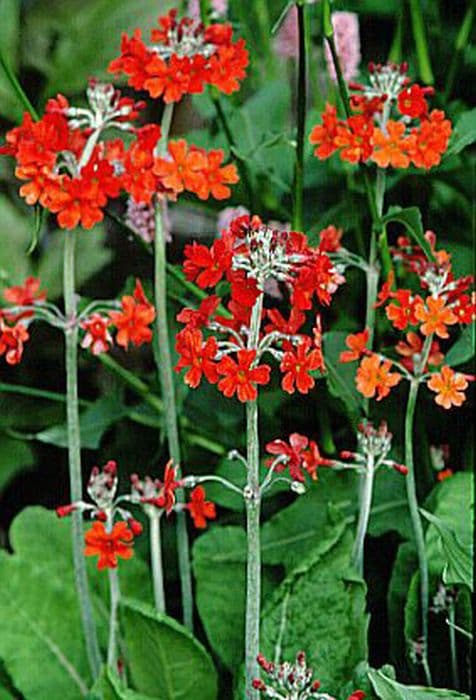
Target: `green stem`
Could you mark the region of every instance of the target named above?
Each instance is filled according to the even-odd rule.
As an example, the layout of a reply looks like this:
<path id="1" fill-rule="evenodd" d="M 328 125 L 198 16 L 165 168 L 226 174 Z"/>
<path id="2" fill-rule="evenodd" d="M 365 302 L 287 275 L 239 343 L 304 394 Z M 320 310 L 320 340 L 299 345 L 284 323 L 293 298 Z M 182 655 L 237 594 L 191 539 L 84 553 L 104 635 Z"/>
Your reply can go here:
<path id="1" fill-rule="evenodd" d="M 411 20 L 417 56 L 419 74 L 423 82 L 427 84 L 433 84 L 434 80 L 429 53 L 424 20 L 420 0 L 409 0 Z"/>
<path id="2" fill-rule="evenodd" d="M 306 17 L 304 5 L 297 4 L 298 27 L 299 49 L 298 72 L 297 113 L 297 131 L 296 154 L 294 174 L 294 189 L 293 229 L 299 231 L 303 230 L 303 203 L 304 181 L 304 148 L 305 126 L 306 107 L 307 97 L 307 67 L 306 44 Z"/>
<path id="3" fill-rule="evenodd" d="M 247 484 L 245 493 L 247 530 L 247 575 L 245 641 L 246 693 L 247 700 L 257 700 L 259 693 L 251 687 L 253 679 L 259 677 L 257 658 L 260 648 L 261 557 L 260 540 L 260 513 L 261 501 L 259 477 L 259 441 L 258 418 L 258 399 L 246 403 L 247 457 Z M 253 308 L 248 346 L 251 349 L 256 349 L 258 343 L 263 301 L 263 294 L 260 294 Z"/>
<path id="4" fill-rule="evenodd" d="M 108 569 L 110 600 L 109 636 L 108 640 L 107 663 L 112 672 L 117 673 L 118 671 L 117 649 L 118 639 L 118 610 L 120 599 L 120 590 L 117 569 Z"/>
<path id="5" fill-rule="evenodd" d="M 476 8 L 476 4 L 475 0 L 471 0 L 467 9 L 457 36 L 455 45 L 455 49 L 452 53 L 451 63 L 448 72 L 444 95 L 445 101 L 448 101 L 452 93 L 458 70 L 463 58 L 465 50 L 470 39 L 475 18 Z"/>
<path id="6" fill-rule="evenodd" d="M 363 482 L 356 535 L 352 551 L 351 560 L 361 577 L 364 571 L 364 543 L 369 521 L 371 510 L 373 492 L 374 472 L 374 460 L 373 456 L 369 456 L 363 477 Z"/>
<path id="7" fill-rule="evenodd" d="M 405 478 L 407 498 L 417 553 L 420 578 L 421 633 L 423 648 L 422 658 L 428 685 L 432 685 L 427 659 L 428 629 L 429 585 L 428 563 L 426 555 L 424 534 L 417 496 L 413 453 L 413 442 L 414 420 L 419 387 L 419 381 L 417 377 L 410 382 L 410 387 L 405 418 L 405 464 L 409 471 Z"/>
<path id="8" fill-rule="evenodd" d="M 7 79 L 10 83 L 19 101 L 30 114 L 34 121 L 39 121 L 39 115 L 27 96 L 9 64 L 5 58 L 1 50 L 0 51 L 0 65 L 4 72 Z"/>
<path id="9" fill-rule="evenodd" d="M 154 599 L 156 608 L 160 613 L 165 613 L 165 600 L 164 583 L 162 559 L 160 520 L 161 515 L 159 513 L 149 516 L 150 528 L 150 550 L 153 579 L 153 583 Z"/>
<path id="10" fill-rule="evenodd" d="M 75 270 L 75 255 L 76 231 L 65 232 L 64 263 L 64 295 L 65 313 L 68 323 L 65 333 L 65 351 L 67 394 L 67 417 L 70 493 L 71 502 L 80 501 L 82 496 L 81 449 L 79 419 L 77 366 L 78 338 L 78 327 L 76 321 Z M 81 512 L 77 510 L 72 513 L 72 543 L 75 579 L 88 658 L 91 671 L 94 680 L 99 676 L 101 660 L 89 590 L 85 559 L 83 554 L 84 538 Z"/>
<path id="11" fill-rule="evenodd" d="M 451 662 L 453 684 L 453 688 L 457 690 L 460 688 L 457 649 L 456 642 L 455 617 L 456 601 L 453 601 L 450 605 L 448 613 L 448 617 L 450 624 L 448 625 L 449 629 L 450 644 Z"/>
<path id="12" fill-rule="evenodd" d="M 160 201 L 157 197 L 156 204 L 154 251 L 154 283 L 155 301 L 157 316 L 155 340 L 159 374 L 165 411 L 165 424 L 170 456 L 177 469 L 177 476 L 180 477 L 181 459 L 178 429 L 178 421 L 169 333 L 168 328 L 166 270 L 166 246 Z M 184 624 L 188 629 L 193 630 L 193 607 L 192 582 L 188 536 L 185 512 L 181 511 L 177 513 L 177 544 Z M 173 103 L 165 106 L 161 127 L 162 131 L 161 141 L 159 145 L 159 154 L 163 154 L 165 150 L 173 112 Z M 184 489 L 177 489 L 176 493 L 179 504 L 184 501 Z"/>

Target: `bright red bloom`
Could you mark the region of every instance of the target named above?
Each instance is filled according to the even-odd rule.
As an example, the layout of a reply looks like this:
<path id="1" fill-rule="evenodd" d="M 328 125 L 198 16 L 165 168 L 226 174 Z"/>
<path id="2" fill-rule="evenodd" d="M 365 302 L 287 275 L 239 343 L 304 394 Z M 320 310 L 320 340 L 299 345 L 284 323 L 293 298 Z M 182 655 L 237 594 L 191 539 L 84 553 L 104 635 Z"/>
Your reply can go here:
<path id="1" fill-rule="evenodd" d="M 381 306 L 386 303 L 389 298 L 393 298 L 395 294 L 392 290 L 395 280 L 395 276 L 393 271 L 390 270 L 387 281 L 383 285 L 377 296 L 378 301 L 375 305 L 375 309 Z"/>
<path id="2" fill-rule="evenodd" d="M 455 324 L 459 321 L 451 309 L 445 306 L 445 300 L 441 297 L 436 298 L 432 297 L 428 297 L 425 304 L 421 299 L 415 307 L 415 318 L 422 323 L 420 330 L 423 335 L 427 336 L 434 333 L 439 337 L 444 339 L 450 337 L 446 326 Z"/>
<path id="3" fill-rule="evenodd" d="M 125 559 L 130 559 L 133 555 L 133 533 L 129 528 L 127 522 L 121 521 L 114 524 L 111 532 L 107 532 L 103 522 L 95 521 L 90 529 L 85 534 L 85 540 L 86 546 L 84 550 L 85 556 L 98 556 L 97 568 L 100 570 L 107 568 L 113 569 L 117 568 L 118 562 L 118 557 Z"/>
<path id="4" fill-rule="evenodd" d="M 361 359 L 361 356 L 368 353 L 367 344 L 369 340 L 369 330 L 366 329 L 362 332 L 348 335 L 345 342 L 349 350 L 341 352 L 340 357 L 340 362 L 346 363 Z"/>
<path id="5" fill-rule="evenodd" d="M 398 373 L 391 373 L 390 370 L 392 365 L 390 361 L 381 361 L 378 355 L 374 354 L 363 358 L 357 371 L 356 380 L 356 385 L 359 392 L 366 398 L 374 398 L 377 394 L 377 402 L 385 397 L 390 393 L 390 389 L 398 384 L 403 377 Z"/>
<path id="6" fill-rule="evenodd" d="M 175 369 L 176 371 L 180 371 L 185 368 L 189 368 L 185 375 L 184 380 L 189 387 L 196 388 L 200 383 L 203 374 L 212 385 L 218 381 L 217 365 L 214 361 L 218 350 L 217 342 L 213 336 L 204 341 L 201 330 L 191 327 L 187 327 L 176 336 L 176 349 L 180 357 Z"/>
<path id="7" fill-rule="evenodd" d="M 190 514 L 194 522 L 195 527 L 199 529 L 204 529 L 207 525 L 207 519 L 216 519 L 216 508 L 214 503 L 205 500 L 206 495 L 205 490 L 202 486 L 197 486 L 191 493 L 190 498 L 191 498 L 190 502 L 185 505 Z"/>
<path id="8" fill-rule="evenodd" d="M 324 466 L 330 466 L 334 463 L 332 461 L 321 457 L 317 444 L 306 437 L 298 433 L 294 433 L 289 436 L 289 445 L 286 441 L 279 439 L 274 440 L 266 445 L 266 451 L 270 454 L 277 456 L 283 456 L 287 457 L 287 461 L 281 463 L 276 466 L 274 470 L 279 473 L 289 467 L 289 474 L 292 480 L 302 482 L 306 481 L 302 470 L 306 470 L 313 480 L 317 479 L 317 467 L 321 465 Z M 265 463 L 269 468 L 274 460 L 268 459 Z"/>
<path id="9" fill-rule="evenodd" d="M 256 385 L 265 385 L 269 382 L 270 376 L 270 367 L 267 365 L 252 366 L 256 357 L 256 350 L 241 350 L 237 352 L 237 363 L 228 354 L 220 361 L 217 367 L 218 373 L 224 377 L 218 381 L 218 388 L 226 397 L 230 398 L 236 393 L 239 400 L 243 402 L 256 400 L 258 394 Z"/>
<path id="10" fill-rule="evenodd" d="M 337 127 L 337 134 L 334 140 L 335 145 L 342 149 L 340 155 L 342 159 L 354 163 L 366 161 L 372 155 L 372 148 L 373 126 L 372 121 L 362 115 L 356 115 L 348 118 L 346 122 Z"/>
<path id="11" fill-rule="evenodd" d="M 18 364 L 22 358 L 24 348 L 24 344 L 29 338 L 29 334 L 24 325 L 20 321 L 13 326 L 7 325 L 0 316 L 0 356 L 5 355 L 6 362 L 10 365 Z"/>
<path id="12" fill-rule="evenodd" d="M 461 406 L 466 398 L 464 392 L 468 386 L 468 382 L 466 378 L 463 374 L 457 373 L 449 366 L 445 365 L 441 369 L 439 373 L 432 374 L 427 383 L 428 388 L 436 393 L 435 402 L 444 408 L 449 409 L 453 406 Z"/>
<path id="13" fill-rule="evenodd" d="M 398 108 L 401 114 L 413 118 L 425 116 L 428 110 L 428 105 L 424 94 L 428 94 L 428 89 L 421 88 L 419 85 L 415 84 L 403 90 L 400 93 L 397 100 Z"/>
<path id="14" fill-rule="evenodd" d="M 4 299 L 10 304 L 14 306 L 31 306 L 37 303 L 40 303 L 46 300 L 46 292 L 40 290 L 41 283 L 39 279 L 32 276 L 26 278 L 23 284 L 6 288 L 3 293 Z M 32 317 L 35 311 L 26 311 L 16 314 L 12 314 L 7 311 L 3 311 L 4 318 L 13 323 L 22 319 Z M 0 311 L 0 315 L 3 313 Z"/>
<path id="15" fill-rule="evenodd" d="M 81 328 L 86 331 L 85 335 L 81 343 L 81 347 L 86 349 L 91 348 L 92 355 L 98 355 L 104 352 L 108 352 L 109 348 L 112 344 L 113 340 L 108 330 L 111 323 L 110 319 L 102 316 L 98 313 L 94 313 L 87 319 L 80 324 Z"/>
<path id="16" fill-rule="evenodd" d="M 332 262 L 327 254 L 319 252 L 312 255 L 305 264 L 300 267 L 297 276 L 293 282 L 292 289 L 292 304 L 301 310 L 312 309 L 312 298 L 315 293 L 320 303 L 324 305 L 329 305 L 333 294 L 337 290 L 338 286 L 345 281 L 342 275 L 338 273 Z"/>
<path id="17" fill-rule="evenodd" d="M 176 500 L 175 491 L 181 485 L 176 479 L 177 471 L 177 467 L 173 466 L 172 459 L 165 466 L 163 482 L 159 482 L 160 491 L 159 489 L 158 502 L 161 507 L 165 509 L 167 516 L 171 513 Z"/>
<path id="18" fill-rule="evenodd" d="M 202 300 L 198 309 L 194 309 L 186 307 L 176 317 L 179 322 L 186 324 L 190 327 L 199 329 L 207 325 L 210 319 L 220 302 L 220 298 L 214 294 Z"/>
<path id="19" fill-rule="evenodd" d="M 317 443 L 311 440 L 309 443 L 309 449 L 303 453 L 303 466 L 313 480 L 317 480 L 317 469 L 319 466 L 330 467 L 334 466 L 334 461 L 321 456 Z"/>
<path id="20" fill-rule="evenodd" d="M 122 311 L 110 311 L 109 315 L 113 325 L 118 329 L 116 340 L 118 344 L 127 349 L 131 342 L 135 347 L 152 341 L 152 331 L 150 327 L 156 316 L 154 307 L 147 299 L 145 295 L 140 281 L 136 279 L 136 285 L 132 296 L 128 295 L 122 297 L 121 303 Z"/>
<path id="21" fill-rule="evenodd" d="M 335 142 L 339 122 L 337 118 L 336 107 L 326 103 L 325 111 L 322 116 L 322 124 L 315 126 L 311 132 L 309 139 L 311 144 L 317 144 L 317 148 L 314 150 L 314 154 L 320 159 L 326 159 L 336 151 L 338 147 Z"/>
<path id="22" fill-rule="evenodd" d="M 122 186 L 137 203 L 149 204 L 156 192 L 162 190 L 162 184 L 154 173 L 154 150 L 161 136 L 161 130 L 158 125 L 150 124 L 136 130 L 136 140 L 132 142 L 127 151 L 119 160 L 124 171 L 120 177 Z M 116 159 L 113 154 L 109 148 L 108 158 L 113 164 Z"/>
<path id="23" fill-rule="evenodd" d="M 318 348 L 311 349 L 311 340 L 308 338 L 303 338 L 296 348 L 286 350 L 280 365 L 280 369 L 284 374 L 282 381 L 282 387 L 286 392 L 290 394 L 294 393 L 295 388 L 301 393 L 306 394 L 314 387 L 315 381 L 309 372 L 324 368 L 324 364 L 322 354 Z"/>
<path id="24" fill-rule="evenodd" d="M 343 230 L 337 228 L 333 225 L 329 225 L 328 227 L 320 231 L 319 236 L 320 241 L 319 246 L 319 250 L 322 252 L 330 253 L 338 251 L 341 247 L 341 239 L 343 234 Z"/>
<path id="25" fill-rule="evenodd" d="M 398 305 L 394 303 L 389 304 L 386 308 L 386 313 L 387 317 L 392 323 L 394 327 L 400 330 L 405 330 L 408 325 L 415 325 L 418 320 L 416 314 L 416 309 L 417 305 L 422 303 L 422 299 L 419 296 L 413 297 L 410 290 L 400 289 L 391 295 L 398 303 Z"/>
<path id="26" fill-rule="evenodd" d="M 457 318 L 459 323 L 465 324 L 469 324 L 476 320 L 476 297 L 473 291 L 471 296 L 463 294 L 458 298 L 456 303 L 451 309 L 453 313 Z"/>
<path id="27" fill-rule="evenodd" d="M 446 468 L 439 471 L 438 470 L 437 476 L 437 480 L 440 481 L 440 482 L 452 477 L 453 476 L 453 472 L 451 468 Z"/>
<path id="28" fill-rule="evenodd" d="M 203 289 L 207 287 L 215 286 L 222 278 L 225 273 L 231 266 L 232 252 L 225 239 L 219 239 L 214 242 L 210 248 L 204 245 L 194 242 L 185 246 L 184 251 L 185 260 L 184 265 L 184 272 L 187 279 L 191 281 L 195 281 L 197 285 Z"/>
<path id="29" fill-rule="evenodd" d="M 430 114 L 428 119 L 422 121 L 420 127 L 412 129 L 409 150 L 409 154 L 413 163 L 416 167 L 428 169 L 439 164 L 441 160 L 442 155 L 447 149 L 452 130 L 451 122 L 445 118 L 444 112 L 439 110 L 433 110 Z"/>
<path id="30" fill-rule="evenodd" d="M 287 321 L 278 309 L 267 309 L 266 314 L 270 321 L 270 323 L 265 326 L 265 332 L 270 333 L 276 331 L 285 335 L 296 335 L 304 324 L 306 320 L 305 314 L 294 307 L 292 307 L 290 313 L 289 318 Z"/>

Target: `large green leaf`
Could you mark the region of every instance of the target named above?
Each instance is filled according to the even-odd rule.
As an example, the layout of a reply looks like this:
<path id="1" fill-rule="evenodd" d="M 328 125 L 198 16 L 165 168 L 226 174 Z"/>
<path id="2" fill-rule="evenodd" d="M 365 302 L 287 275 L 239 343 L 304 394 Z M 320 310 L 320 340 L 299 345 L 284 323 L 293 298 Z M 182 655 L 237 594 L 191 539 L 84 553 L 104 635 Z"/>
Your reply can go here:
<path id="1" fill-rule="evenodd" d="M 0 492 L 5 487 L 15 474 L 24 469 L 31 467 L 34 463 L 34 458 L 30 447 L 20 440 L 14 439 L 0 432 Z"/>
<path id="2" fill-rule="evenodd" d="M 406 686 L 384 675 L 381 671 L 371 670 L 369 673 L 370 680 L 380 700 L 438 700 L 469 700 L 469 696 L 452 690 L 415 686 Z"/>
<path id="3" fill-rule="evenodd" d="M 196 700 L 215 700 L 217 696 L 217 675 L 210 656 L 198 641 L 182 626 L 173 619 L 156 611 L 150 606 L 129 599 L 122 605 L 122 615 L 131 679 L 136 690 L 162 700 L 187 700 L 192 697 Z"/>
<path id="4" fill-rule="evenodd" d="M 109 668 L 105 667 L 102 672 L 91 693 L 91 700 L 119 700 L 153 700 L 153 698 L 123 687 L 123 684 L 119 678 L 111 672 Z"/>
<path id="5" fill-rule="evenodd" d="M 429 260 L 434 261 L 435 259 L 434 254 L 428 241 L 425 237 L 420 210 L 416 207 L 402 208 L 398 206 L 392 206 L 382 220 L 384 224 L 394 222 L 402 224 L 413 239 L 422 249 Z"/>
<path id="6" fill-rule="evenodd" d="M 457 366 L 470 361 L 474 357 L 476 350 L 476 345 L 475 324 L 472 323 L 465 328 L 459 338 L 449 350 L 445 357 L 445 364 L 452 366 Z"/>
<path id="7" fill-rule="evenodd" d="M 349 679 L 355 666 L 367 657 L 367 616 L 365 612 L 365 583 L 348 567 L 353 538 L 350 532 L 341 524 L 326 532 L 309 557 L 285 579 L 275 592 L 263 611 L 261 637 L 261 648 L 267 659 L 292 660 L 300 649 L 305 651 L 311 664 L 319 671 L 319 678 L 327 692 L 334 693 Z"/>
<path id="8" fill-rule="evenodd" d="M 446 150 L 445 158 L 461 152 L 462 150 L 476 141 L 476 107 L 461 114 L 455 125 L 452 137 L 447 152 Z"/>
<path id="9" fill-rule="evenodd" d="M 447 526 L 442 519 L 437 517 L 423 509 L 420 509 L 425 518 L 435 527 L 440 537 L 443 554 L 447 562 L 443 571 L 443 579 L 444 583 L 449 585 L 462 584 L 473 590 L 473 565 L 472 546 L 462 544 L 459 540 L 453 528 Z"/>

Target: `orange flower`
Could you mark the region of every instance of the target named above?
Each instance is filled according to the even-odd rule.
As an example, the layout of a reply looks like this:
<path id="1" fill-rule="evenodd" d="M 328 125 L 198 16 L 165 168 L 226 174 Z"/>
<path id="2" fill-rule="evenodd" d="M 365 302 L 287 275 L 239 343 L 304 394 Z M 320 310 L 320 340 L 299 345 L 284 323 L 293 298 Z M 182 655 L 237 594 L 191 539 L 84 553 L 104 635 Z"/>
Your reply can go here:
<path id="1" fill-rule="evenodd" d="M 428 169 L 440 163 L 442 154 L 446 151 L 452 130 L 451 122 L 445 118 L 444 112 L 439 110 L 433 110 L 427 119 L 422 121 L 420 127 L 412 129 L 411 137 L 409 139 L 409 154 L 413 164 L 417 167 Z"/>
<path id="2" fill-rule="evenodd" d="M 187 190 L 195 192 L 204 186 L 204 180 L 203 171 L 207 165 L 207 161 L 205 151 L 194 147 L 189 148 L 185 140 L 181 139 L 176 141 L 171 141 L 168 146 L 169 158 L 156 158 L 153 170 L 154 174 L 161 178 L 164 187 L 171 190 L 176 194 Z"/>
<path id="3" fill-rule="evenodd" d="M 191 493 L 191 500 L 185 506 L 189 512 L 194 522 L 195 527 L 199 529 L 204 529 L 207 525 L 207 519 L 216 519 L 216 512 L 215 503 L 205 500 L 206 495 L 205 490 L 202 486 L 197 486 Z"/>
<path id="4" fill-rule="evenodd" d="M 440 481 L 440 482 L 452 477 L 453 476 L 453 472 L 451 468 L 446 468 L 439 471 L 438 470 L 437 476 L 437 480 Z"/>
<path id="5" fill-rule="evenodd" d="M 373 398 L 377 393 L 378 402 L 390 393 L 390 389 L 398 384 L 403 377 L 398 373 L 389 373 L 392 365 L 390 361 L 381 361 L 378 355 L 373 355 L 363 358 L 357 371 L 356 382 L 357 389 L 367 398 Z"/>
<path id="6" fill-rule="evenodd" d="M 219 200 L 227 199 L 231 195 L 231 191 L 227 184 L 236 184 L 239 180 L 235 164 L 229 164 L 222 167 L 222 163 L 224 158 L 224 152 L 221 150 L 210 150 L 207 155 L 205 167 L 203 169 L 203 180 L 198 188 L 194 190 L 200 200 L 204 200 L 208 199 L 210 195 Z"/>
<path id="7" fill-rule="evenodd" d="M 349 350 L 341 352 L 340 357 L 340 362 L 345 363 L 351 362 L 355 360 L 359 360 L 362 355 L 368 352 L 366 345 L 367 345 L 369 338 L 369 330 L 366 329 L 362 332 L 348 335 L 345 342 Z"/>
<path id="8" fill-rule="evenodd" d="M 421 331 L 423 335 L 427 336 L 434 333 L 441 338 L 448 338 L 449 336 L 446 326 L 456 324 L 458 320 L 457 317 L 450 308 L 445 307 L 445 300 L 441 297 L 436 298 L 432 297 L 428 297 L 426 301 L 426 305 L 422 302 L 417 303 L 415 310 L 415 316 L 417 320 L 422 322 Z"/>
<path id="9" fill-rule="evenodd" d="M 370 159 L 379 166 L 383 168 L 390 166 L 397 168 L 407 168 L 411 162 L 407 152 L 409 144 L 408 139 L 404 138 L 405 130 L 405 124 L 402 122 L 397 122 L 389 119 L 386 126 L 387 134 L 383 133 L 381 129 L 375 128 L 373 134 L 373 138 L 374 150 Z"/>
<path id="10" fill-rule="evenodd" d="M 439 373 L 433 374 L 427 383 L 429 389 L 437 393 L 435 399 L 436 403 L 446 409 L 450 409 L 452 405 L 457 406 L 461 406 L 466 399 L 464 391 L 468 386 L 468 382 L 464 375 L 455 372 L 449 366 L 444 365 Z"/>
<path id="11" fill-rule="evenodd" d="M 334 140 L 335 145 L 342 149 L 341 154 L 341 158 L 352 163 L 357 163 L 360 161 L 365 161 L 372 155 L 372 148 L 371 141 L 373 133 L 373 126 L 371 121 L 362 115 L 350 116 L 345 123 L 337 127 L 337 134 Z"/>
<path id="12" fill-rule="evenodd" d="M 155 319 L 155 310 L 152 304 L 146 298 L 140 281 L 136 279 L 136 286 L 132 296 L 128 295 L 124 296 L 121 301 L 122 311 L 114 311 L 108 312 L 111 320 L 118 330 L 116 338 L 117 343 L 127 349 L 130 342 L 135 346 L 139 346 L 152 340 L 152 330 L 148 327 Z"/>
<path id="13" fill-rule="evenodd" d="M 392 297 L 398 301 L 398 305 L 394 303 L 389 304 L 386 308 L 386 313 L 387 317 L 392 323 L 394 327 L 400 330 L 405 330 L 408 325 L 413 325 L 417 323 L 417 319 L 415 315 L 415 311 L 416 305 L 423 303 L 420 296 L 412 297 L 410 290 L 400 289 L 392 293 Z"/>
<path id="14" fill-rule="evenodd" d="M 85 540 L 86 546 L 84 550 L 85 556 L 98 556 L 97 568 L 100 570 L 107 568 L 113 569 L 117 567 L 118 561 L 118 557 L 125 559 L 130 559 L 133 555 L 133 534 L 126 522 L 122 521 L 116 523 L 111 532 L 107 532 L 103 522 L 95 521 L 92 526 L 92 528 L 85 533 Z"/>
<path id="15" fill-rule="evenodd" d="M 316 125 L 313 129 L 310 135 L 309 140 L 311 144 L 316 144 L 317 148 L 314 150 L 314 154 L 320 159 L 327 159 L 337 148 L 335 141 L 337 133 L 338 120 L 336 114 L 336 109 L 333 105 L 326 104 L 325 111 L 322 116 L 322 124 Z"/>

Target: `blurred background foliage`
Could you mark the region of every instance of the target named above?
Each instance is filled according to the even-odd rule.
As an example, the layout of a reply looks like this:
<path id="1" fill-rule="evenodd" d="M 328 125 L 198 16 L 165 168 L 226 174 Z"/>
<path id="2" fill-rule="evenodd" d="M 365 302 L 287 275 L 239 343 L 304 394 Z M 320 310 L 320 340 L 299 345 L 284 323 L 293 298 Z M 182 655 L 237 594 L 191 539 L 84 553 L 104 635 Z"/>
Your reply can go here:
<path id="1" fill-rule="evenodd" d="M 290 221 L 295 129 L 295 60 L 276 57 L 272 29 L 286 4 L 283 0 L 230 0 L 230 16 L 237 32 L 247 39 L 251 57 L 249 73 L 241 91 L 230 98 L 218 98 L 233 133 L 230 144 L 209 94 L 187 98 L 177 107 L 172 135 L 185 134 L 189 141 L 205 147 L 222 147 L 248 169 L 252 189 L 237 185 L 227 206 L 243 205 L 267 219 Z M 11 69 L 40 113 L 47 98 L 60 92 L 80 104 L 88 77 L 106 78 L 105 66 L 118 52 L 121 32 L 150 27 L 172 4 L 153 0 L 0 0 L 0 47 L 7 69 Z M 0 366 L 0 541 L 8 549 L 10 521 L 28 504 L 52 508 L 68 499 L 64 420 L 63 338 L 55 330 L 36 324 L 20 367 Z M 311 555 L 308 567 L 313 585 L 311 599 L 306 598 L 306 586 L 296 581 L 293 619 L 298 630 L 304 604 L 307 618 L 313 618 L 314 646 L 342 645 L 329 608 L 343 598 L 344 583 L 337 565 L 347 545 L 340 523 L 355 521 L 358 483 L 347 475 L 326 473 L 299 500 L 285 492 L 272 492 L 264 507 L 263 546 L 265 591 L 271 594 L 263 645 L 273 641 L 273 606 L 279 605 L 282 587 L 295 566 Z M 114 457 L 119 463 L 124 490 L 130 473 L 159 473 L 168 456 L 163 441 L 160 394 L 149 347 L 127 353 L 114 349 L 112 362 L 80 354 L 80 383 L 84 475 L 92 465 Z M 418 673 L 406 654 L 417 612 L 414 578 L 415 565 L 402 476 L 388 472 L 378 474 L 366 555 L 366 576 L 370 617 L 369 662 L 376 667 L 391 660 L 402 680 L 416 680 Z M 275 383 L 261 395 L 261 443 L 297 431 L 313 437 L 328 455 L 354 446 L 354 427 L 364 411 L 353 385 L 353 368 L 336 364 L 346 333 L 362 329 L 364 280 L 354 271 L 323 316 L 328 377 L 307 397 L 287 397 Z M 201 639 L 206 641 L 222 674 L 221 698 L 231 696 L 230 675 L 241 663 L 244 565 L 244 538 L 242 505 L 228 494 L 209 488 L 219 506 L 219 522 L 196 540 L 193 556 Z M 412 170 L 389 174 L 386 205 L 419 206 L 425 228 L 437 232 L 439 245 L 451 251 L 457 276 L 471 274 L 474 261 L 474 203 L 475 161 L 469 151 L 456 148 L 431 174 Z M 416 432 L 419 493 L 433 513 L 451 487 L 455 496 L 440 516 L 450 524 L 461 520 L 461 493 L 468 511 L 474 450 L 471 426 L 473 391 L 463 408 L 446 414 L 422 391 Z M 457 126 L 458 144 L 473 142 L 476 129 L 475 109 L 471 112 L 476 50 L 470 43 L 458 51 L 458 36 L 474 15 L 474 2 L 421 0 L 436 90 L 433 105 L 444 108 Z M 11 162 L 3 157 L 0 161 L 0 287 L 21 282 L 29 274 L 39 275 L 52 301 L 61 297 L 62 234 L 49 219 L 42 223 L 38 245 L 31 255 L 26 254 L 35 225 L 33 212 L 19 199 Z M 227 450 L 243 447 L 243 408 L 207 385 L 190 392 L 177 377 L 185 471 L 231 473 Z M 344 229 L 345 246 L 365 253 L 370 225 L 362 185 L 353 168 L 336 158 L 320 163 L 307 144 L 305 170 L 305 228 L 312 238 L 330 222 Z M 85 298 L 115 298 L 139 275 L 151 292 L 152 256 L 139 240 L 109 216 L 102 225 L 81 234 L 77 267 L 78 288 Z M 411 76 L 420 77 L 409 4 L 406 0 L 336 0 L 332 7 L 359 12 L 363 72 L 367 61 L 408 60 Z M 195 238 L 212 239 L 216 234 L 218 202 L 199 203 L 185 197 L 171 209 L 172 235 L 169 260 L 180 265 L 184 243 Z M 338 100 L 325 68 L 318 2 L 308 7 L 310 60 L 307 135 L 327 100 Z M 371 409 L 373 420 L 387 419 L 395 438 L 394 458 L 401 459 L 405 387 Z M 447 627 L 436 613 L 430 621 L 437 644 L 429 650 L 437 684 L 450 686 Z M 3 134 L 22 118 L 23 106 L 0 65 L 0 127 Z M 179 615 L 172 522 L 164 530 L 169 613 Z M 353 613 L 342 609 L 343 624 L 358 614 L 361 628 L 346 627 L 345 643 L 365 654 L 359 646 L 365 621 L 363 591 L 355 584 Z M 439 485 L 429 447 L 449 444 L 449 466 L 457 475 Z M 172 268 L 169 279 L 170 319 L 182 304 L 196 302 Z M 458 595 L 457 620 L 466 629 L 471 622 L 468 595 Z M 327 668 L 353 667 L 354 659 L 344 644 L 338 659 L 329 658 Z M 462 687 L 467 688 L 467 643 L 459 638 Z M 323 541 L 336 548 L 334 559 L 312 548 Z M 435 590 L 444 565 L 433 554 Z M 150 105 L 147 120 L 160 120 L 160 106 Z M 117 202 L 111 214 L 122 217 L 126 203 Z M 40 513 L 37 525 L 51 528 L 51 519 Z M 390 330 L 383 319 L 378 329 L 381 338 Z M 468 518 L 463 540 L 472 537 Z M 389 227 L 391 241 L 402 231 Z M 471 368 L 471 340 L 466 366 Z"/>

